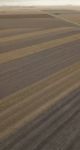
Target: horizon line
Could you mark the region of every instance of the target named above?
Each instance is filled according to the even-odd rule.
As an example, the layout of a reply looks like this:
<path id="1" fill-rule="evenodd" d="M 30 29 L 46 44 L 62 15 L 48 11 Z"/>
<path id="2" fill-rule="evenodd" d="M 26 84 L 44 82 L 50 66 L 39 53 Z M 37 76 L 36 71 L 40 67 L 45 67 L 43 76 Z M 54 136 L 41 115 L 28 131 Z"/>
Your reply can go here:
<path id="1" fill-rule="evenodd" d="M 39 5 L 41 4 L 32 4 L 26 5 L 28 4 L 24 5 L 26 4 L 0 4 L 0 6 L 25 6 L 23 7 L 29 6 L 27 7 L 31 6 L 35 6 L 33 7 L 38 6 L 80 6 L 80 4 L 50 4 L 52 5 L 48 4 L 50 5 L 45 4 L 47 5 L 43 4 Z"/>

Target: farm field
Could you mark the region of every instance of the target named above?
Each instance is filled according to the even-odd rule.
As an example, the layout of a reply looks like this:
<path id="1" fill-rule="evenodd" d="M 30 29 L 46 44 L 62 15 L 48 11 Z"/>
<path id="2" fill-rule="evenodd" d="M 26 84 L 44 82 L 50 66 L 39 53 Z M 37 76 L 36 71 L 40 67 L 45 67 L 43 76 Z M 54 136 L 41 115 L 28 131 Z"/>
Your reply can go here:
<path id="1" fill-rule="evenodd" d="M 64 20 L 75 24 L 80 26 L 80 10 L 69 10 L 71 9 L 67 10 L 69 9 L 64 10 L 66 9 L 62 9 L 58 10 L 60 9 L 56 10 L 58 9 L 53 10 L 51 9 L 49 10 L 45 9 L 44 12 L 48 12 L 46 13 L 53 15 L 51 16 L 55 16 Z"/>
<path id="2" fill-rule="evenodd" d="M 79 141 L 80 133 L 80 11 L 72 10 L 61 10 L 37 8 L 20 8 L 22 9 L 12 8 L 11 11 L 8 7 L 9 11 L 4 9 L 0 10 L 0 150 L 59 150 L 80 150 L 80 139 Z"/>
<path id="3" fill-rule="evenodd" d="M 79 23 L 80 25 L 80 14 L 76 15 L 78 14 L 70 14 L 72 15 L 68 14 L 70 15 L 62 15 L 63 17 L 67 19 L 76 23 Z"/>

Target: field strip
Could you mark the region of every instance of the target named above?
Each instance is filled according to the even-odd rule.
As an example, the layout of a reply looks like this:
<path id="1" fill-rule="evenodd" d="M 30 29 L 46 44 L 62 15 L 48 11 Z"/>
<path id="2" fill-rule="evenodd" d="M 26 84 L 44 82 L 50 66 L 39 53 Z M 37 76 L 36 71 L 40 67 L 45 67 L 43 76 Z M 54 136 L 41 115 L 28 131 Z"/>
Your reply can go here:
<path id="1" fill-rule="evenodd" d="M 6 110 L 6 108 L 11 107 L 12 104 L 12 106 L 15 105 L 17 103 L 23 101 L 21 100 L 26 98 L 24 97 L 29 97 L 31 95 L 36 93 L 37 91 L 37 93 L 41 90 L 42 90 L 47 86 L 52 83 L 54 83 L 58 80 L 64 77 L 64 75 L 65 77 L 67 73 L 68 74 L 72 73 L 75 69 L 75 71 L 79 69 L 80 67 L 80 62 L 78 62 L 74 64 L 69 66 L 70 67 L 65 67 L 67 68 L 63 69 L 60 71 L 54 74 L 53 74 L 46 78 L 37 82 L 38 83 L 35 83 L 30 86 L 26 88 L 22 89 L 15 93 L 10 95 L 11 96 L 5 97 L 7 98 L 0 99 L 0 112 L 4 110 Z"/>
<path id="2" fill-rule="evenodd" d="M 53 48 L 61 45 L 75 41 L 80 40 L 80 33 L 78 34 L 73 35 L 58 39 L 49 41 L 50 42 L 45 42 L 31 46 L 19 49 L 16 49 L 13 51 L 2 53 L 0 55 L 0 64 L 9 62 L 10 61 L 18 59 L 26 56 L 29 55 L 36 53 L 37 53 L 44 50 L 49 48 Z"/>
<path id="3" fill-rule="evenodd" d="M 66 17 L 56 15 L 51 13 L 52 14 L 48 14 L 48 15 L 53 16 L 60 19 L 72 24 L 77 26 L 80 27 L 80 24 L 76 22 L 72 21 L 71 20 L 66 18 Z"/>
<path id="4" fill-rule="evenodd" d="M 50 83 L 43 88 L 39 87 L 41 88 L 37 90 L 34 93 L 31 93 L 31 95 L 28 95 L 28 91 L 27 90 L 25 96 L 22 92 L 21 94 L 22 94 L 20 98 L 20 95 L 16 95 L 16 103 L 12 105 L 8 105 L 10 106 L 6 108 L 6 107 L 5 108 L 1 113 L 0 111 L 0 121 L 2 121 L 8 119 L 11 115 L 13 116 L 16 112 L 20 112 L 21 114 L 21 110 L 24 108 L 25 110 L 25 107 L 29 107 L 27 108 L 28 112 L 30 111 L 31 113 L 31 110 L 28 110 L 29 109 L 31 108 L 28 106 L 34 105 L 33 102 L 34 101 L 35 103 L 39 103 L 38 98 L 40 99 L 40 98 L 42 99 L 42 96 L 40 96 L 44 94 L 44 96 L 47 96 L 43 93 L 46 93 L 46 95 L 48 91 L 48 96 L 52 94 L 53 94 L 53 93 L 55 90 L 58 85 L 63 83 L 64 81 L 69 79 L 69 78 L 73 76 L 74 73 L 76 75 L 77 72 L 80 73 L 80 69 L 77 70 L 73 71 L 72 72 L 65 75 L 64 76 L 64 73 L 62 77 L 57 79 L 58 80 L 53 80 L 51 84 L 51 80 Z M 6 106 L 7 103 L 9 101 L 5 102 L 6 104 L 3 106 Z M 41 103 L 41 101 L 44 101 L 42 100 L 40 100 L 40 105 Z M 51 94 L 51 92 L 52 88 L 53 90 Z M 31 90 L 29 91 L 33 92 Z M 12 98 L 11 101 L 13 100 Z M 39 84 L 38 86 L 40 86 Z M 35 87 L 32 87 L 34 88 L 35 88 Z M 36 89 L 38 88 L 36 87 Z M 55 86 L 55 89 L 54 88 Z M 25 97 L 22 97 L 23 96 Z M 44 98 L 45 100 L 45 97 Z M 14 99 L 15 101 L 15 98 Z"/>
<path id="5" fill-rule="evenodd" d="M 1 30 L 0 28 L 0 34 L 9 33 L 10 33 L 14 31 L 25 31 L 29 29 L 30 30 L 35 29 L 35 28 L 12 28 L 10 29 L 3 29 Z M 38 29 L 37 27 L 36 30 L 37 29 Z M 40 29 L 41 28 L 39 28 L 39 29 Z"/>
<path id="6" fill-rule="evenodd" d="M 22 70 L 23 71 L 19 70 L 18 69 L 20 68 L 17 69 L 18 73 L 17 75 L 15 71 L 14 73 L 14 69 L 11 69 L 10 71 L 10 67 L 8 71 L 8 69 L 3 72 L 2 75 L 0 72 L 0 82 L 2 85 L 4 80 L 4 83 L 7 79 L 7 84 L 10 79 L 10 77 L 12 81 L 16 75 L 16 79 L 18 76 L 18 74 L 20 78 L 22 74 L 22 72 L 26 71 L 25 70 L 25 65 Z M 75 58 L 77 55 L 79 61 L 79 59 L 78 54 L 73 53 L 71 57 L 68 56 L 66 59 L 64 59 L 63 63 L 67 63 L 68 61 L 71 62 L 75 55 Z M 36 74 L 36 68 L 37 70 L 37 71 L 41 72 L 39 71 L 42 67 L 42 65 L 41 65 L 37 68 L 35 67 L 34 71 Z M 57 61 L 59 61 L 55 63 L 54 66 L 58 65 L 58 62 L 62 60 L 59 58 L 55 60 Z M 52 60 L 51 62 L 48 63 L 48 65 L 50 65 L 51 68 L 53 65 Z M 29 73 L 31 74 L 32 72 L 32 68 Z M 46 67 L 46 63 L 45 62 L 44 67 Z M 4 75 L 4 73 L 6 75 L 6 79 Z M 26 81 L 26 76 L 24 78 Z M 43 68 L 42 71 L 44 70 Z M 41 60 L 41 59 L 40 58 L 40 60 Z M 7 71 L 7 72 L 6 73 L 6 71 Z M 10 75 L 9 76 L 9 74 L 10 74 Z"/>
<path id="7" fill-rule="evenodd" d="M 22 29 L 18 28 L 13 28 L 11 29 L 3 29 L 1 30 L 0 28 L 0 33 L 7 33 L 15 31 L 19 30 L 18 31 Z"/>
<path id="8" fill-rule="evenodd" d="M 8 116 L 10 117 L 5 118 L 7 116 L 4 116 L 5 119 L 4 121 L 0 121 L 1 122 L 0 125 L 0 138 L 4 138 L 4 137 L 8 136 L 19 128 L 23 126 L 26 123 L 32 120 L 39 115 L 48 109 L 63 97 L 76 88 L 80 86 L 80 70 L 72 72 L 74 73 L 67 76 L 66 74 L 66 78 L 53 87 L 49 89 L 43 93 L 45 94 L 38 97 L 36 97 L 40 99 L 35 99 L 35 98 L 33 95 L 32 98 L 33 102 L 31 104 L 27 105 L 25 105 L 25 108 L 21 109 L 20 109 L 19 113 L 18 111 L 12 115 Z M 48 91 L 48 90 L 49 90 L 49 94 Z"/>
<path id="9" fill-rule="evenodd" d="M 61 28 L 62 27 L 58 28 L 55 28 L 44 30 L 39 31 L 41 30 L 37 31 L 35 31 L 28 33 L 23 33 L 15 35 L 14 35 L 7 37 L 0 38 L 0 43 L 11 42 L 15 42 L 13 41 L 20 40 L 26 38 L 28 38 L 41 35 L 50 33 L 54 32 L 58 32 L 61 31 L 59 32 L 64 31 L 70 31 L 72 29 L 76 29 L 73 27 L 65 27 Z"/>

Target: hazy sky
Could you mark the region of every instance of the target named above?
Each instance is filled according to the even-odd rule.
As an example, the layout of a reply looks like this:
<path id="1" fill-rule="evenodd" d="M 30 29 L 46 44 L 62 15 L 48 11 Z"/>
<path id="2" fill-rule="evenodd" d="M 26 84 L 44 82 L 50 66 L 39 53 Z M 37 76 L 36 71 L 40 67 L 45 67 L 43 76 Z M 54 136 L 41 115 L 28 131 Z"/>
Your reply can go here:
<path id="1" fill-rule="evenodd" d="M 80 5 L 80 0 L 0 0 L 0 5 L 5 5 L 3 4 L 8 5 L 63 5 L 67 4 Z"/>

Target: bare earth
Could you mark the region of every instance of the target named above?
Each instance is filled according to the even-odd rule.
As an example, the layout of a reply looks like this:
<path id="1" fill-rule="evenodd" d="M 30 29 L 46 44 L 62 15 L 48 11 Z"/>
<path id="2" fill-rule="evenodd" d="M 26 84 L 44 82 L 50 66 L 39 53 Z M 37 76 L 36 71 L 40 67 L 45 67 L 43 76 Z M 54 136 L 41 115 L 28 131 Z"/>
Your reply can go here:
<path id="1" fill-rule="evenodd" d="M 80 150 L 80 13 L 79 8 L 69 6 L 68 8 L 59 7 L 55 8 L 51 7 L 18 7 L 5 7 L 0 9 L 0 150 Z"/>

